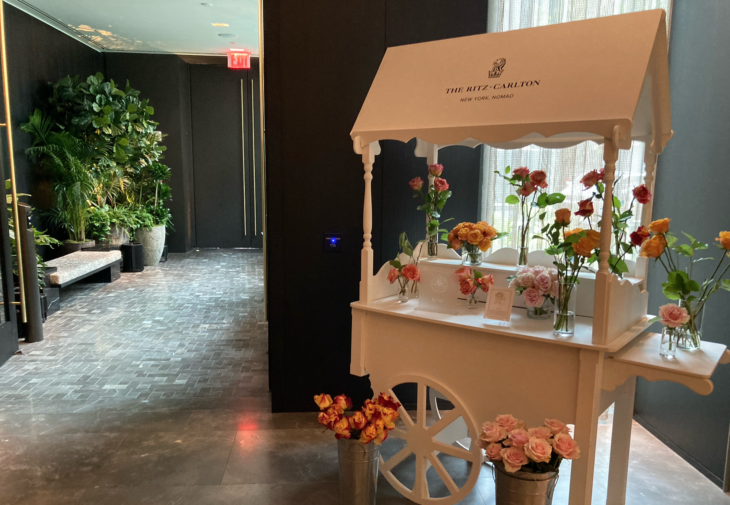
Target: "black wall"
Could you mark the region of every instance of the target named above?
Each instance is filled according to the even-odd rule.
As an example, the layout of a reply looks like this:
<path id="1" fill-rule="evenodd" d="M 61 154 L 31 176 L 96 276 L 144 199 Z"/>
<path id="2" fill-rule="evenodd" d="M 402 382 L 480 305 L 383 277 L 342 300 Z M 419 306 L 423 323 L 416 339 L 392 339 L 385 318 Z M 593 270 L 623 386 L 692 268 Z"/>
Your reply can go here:
<path id="1" fill-rule="evenodd" d="M 368 393 L 369 381 L 349 376 L 351 320 L 349 303 L 358 298 L 360 254 L 362 243 L 363 168 L 360 157 L 353 152 L 349 134 L 387 47 L 390 46 L 486 32 L 487 3 L 482 0 L 463 0 L 456 5 L 450 0 L 378 0 L 289 2 L 284 0 L 268 0 L 264 5 L 267 174 L 270 376 L 274 411 L 312 410 L 312 395 L 322 391 L 363 396 Z M 406 230 L 415 243 L 424 234 L 423 215 L 417 211 L 406 182 L 418 175 L 425 176 L 425 160 L 413 160 L 413 146 L 386 141 L 373 169 L 373 244 L 378 268 L 396 253 L 398 232 Z M 459 196 L 448 203 L 445 214 L 460 219 L 476 219 L 478 187 L 467 188 L 465 181 L 479 180 L 479 150 L 450 148 L 441 152 L 441 162 L 447 167 L 445 176 Z M 323 253 L 323 233 L 344 233 L 343 253 Z"/>
<path id="2" fill-rule="evenodd" d="M 719 49 L 730 47 L 730 4 L 725 0 L 706 0 L 702 2 L 675 2 L 669 55 L 674 137 L 668 145 L 658 162 L 654 218 L 669 217 L 674 232 L 682 230 L 706 242 L 713 242 L 719 231 L 730 230 L 730 200 L 727 196 L 727 165 L 730 158 L 730 98 L 726 92 L 730 74 L 726 52 Z M 651 383 L 639 380 L 635 412 L 640 422 L 665 441 L 712 480 L 720 484 L 724 470 L 730 420 L 730 367 L 721 365 L 713 376 L 714 392 L 708 396 L 700 396 L 681 386 L 666 382 Z M 727 309 L 730 303 L 730 293 L 720 290 L 708 304 L 703 328 L 705 340 L 730 345 L 730 313 Z M 650 312 L 656 314 L 659 306 L 668 302 L 661 292 L 660 282 L 667 276 L 659 266 L 650 272 Z M 697 265 L 697 279 L 711 276 L 716 262 L 705 262 Z M 720 251 L 711 244 L 709 255 L 719 260 Z"/>

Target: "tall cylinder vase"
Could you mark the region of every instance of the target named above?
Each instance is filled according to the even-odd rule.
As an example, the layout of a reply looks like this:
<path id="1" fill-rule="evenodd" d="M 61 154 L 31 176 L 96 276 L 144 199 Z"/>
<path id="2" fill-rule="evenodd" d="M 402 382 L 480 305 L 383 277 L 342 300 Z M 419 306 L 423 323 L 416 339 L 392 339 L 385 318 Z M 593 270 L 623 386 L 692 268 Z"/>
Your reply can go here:
<path id="1" fill-rule="evenodd" d="M 706 310 L 706 302 L 702 307 L 702 312 L 697 314 L 698 309 L 697 304 L 690 303 L 680 300 L 678 305 L 688 310 L 690 317 L 690 321 L 686 324 L 682 326 L 677 338 L 677 347 L 682 350 L 693 351 L 700 349 L 702 336 L 702 324 Z"/>
<path id="2" fill-rule="evenodd" d="M 429 260 L 433 260 L 437 259 L 438 255 L 438 234 L 432 235 L 427 235 L 427 254 Z"/>
<path id="3" fill-rule="evenodd" d="M 502 464 L 498 462 L 494 464 L 494 472 L 496 496 L 496 505 L 552 505 L 553 493 L 557 483 L 558 472 L 536 473 L 531 473 L 519 471 L 514 473 L 506 472 Z"/>
<path id="4" fill-rule="evenodd" d="M 375 505 L 376 498 L 379 458 L 380 446 L 371 443 L 362 445 L 359 440 L 343 439 L 338 440 L 339 475 L 340 485 L 340 505 Z"/>
<path id="5" fill-rule="evenodd" d="M 516 265 L 518 274 L 523 268 L 528 267 L 529 241 L 528 235 L 529 234 L 525 233 L 525 229 L 524 225 L 520 225 L 518 229 L 518 248 L 517 246 L 518 254 L 517 263 Z"/>
<path id="6" fill-rule="evenodd" d="M 558 295 L 556 299 L 554 314 L 554 335 L 565 338 L 574 336 L 575 326 L 576 305 L 577 295 L 577 282 L 562 280 L 560 282 Z"/>

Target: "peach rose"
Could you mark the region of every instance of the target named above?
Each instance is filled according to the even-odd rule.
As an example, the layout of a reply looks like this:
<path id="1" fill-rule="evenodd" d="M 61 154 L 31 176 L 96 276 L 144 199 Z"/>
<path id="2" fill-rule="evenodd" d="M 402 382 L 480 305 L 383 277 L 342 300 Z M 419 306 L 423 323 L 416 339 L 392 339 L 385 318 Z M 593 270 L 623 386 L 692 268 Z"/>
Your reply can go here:
<path id="1" fill-rule="evenodd" d="M 417 266 L 413 264 L 408 264 L 402 268 L 401 274 L 409 281 L 414 281 L 420 279 L 420 274 L 419 270 Z"/>
<path id="2" fill-rule="evenodd" d="M 487 238 L 484 238 L 478 245 L 480 251 L 485 252 L 490 248 L 491 248 L 492 243 L 491 239 Z"/>
<path id="3" fill-rule="evenodd" d="M 443 171 L 443 165 L 439 164 L 432 164 L 434 165 L 430 165 L 428 170 L 430 175 L 436 177 L 440 177 Z"/>
<path id="4" fill-rule="evenodd" d="M 569 230 L 565 230 L 564 233 L 564 238 L 566 239 L 570 236 L 574 234 L 578 234 L 584 231 L 580 228 L 574 228 L 576 229 Z"/>
<path id="5" fill-rule="evenodd" d="M 672 328 L 677 328 L 689 322 L 690 318 L 688 311 L 684 308 L 674 304 L 665 304 L 659 308 L 659 313 L 660 321 L 664 326 Z"/>
<path id="6" fill-rule="evenodd" d="M 490 273 L 489 275 L 483 276 L 475 280 L 478 287 L 481 288 L 483 292 L 488 292 L 490 288 L 494 283 L 494 278 Z"/>
<path id="7" fill-rule="evenodd" d="M 496 421 L 499 426 L 509 432 L 516 428 L 524 429 L 525 425 L 524 421 L 515 418 L 509 414 L 497 416 Z"/>
<path id="8" fill-rule="evenodd" d="M 471 268 L 467 266 L 465 266 L 454 272 L 458 275 L 460 281 L 463 280 L 472 278 L 473 274 L 473 272 Z"/>
<path id="9" fill-rule="evenodd" d="M 454 241 L 450 241 L 450 246 L 451 244 L 452 249 L 457 250 L 461 248 L 463 244 L 464 243 L 460 240 L 452 240 Z"/>
<path id="10" fill-rule="evenodd" d="M 498 235 L 498 233 L 496 229 L 492 226 L 484 222 L 480 222 L 476 224 L 482 225 L 480 229 L 481 229 L 483 235 L 488 238 L 492 239 Z"/>
<path id="11" fill-rule="evenodd" d="M 663 218 L 665 219 L 655 220 L 649 225 L 649 229 L 652 233 L 657 234 L 663 234 L 669 232 L 669 224 L 671 219 L 667 218 Z"/>
<path id="12" fill-rule="evenodd" d="M 643 243 L 640 252 L 640 256 L 648 258 L 657 258 L 662 255 L 666 246 L 666 241 L 662 235 L 656 235 Z"/>
<path id="13" fill-rule="evenodd" d="M 530 463 L 524 451 L 520 448 L 510 447 L 500 450 L 500 455 L 506 471 L 512 473 L 519 471 L 523 465 Z"/>
<path id="14" fill-rule="evenodd" d="M 557 454 L 566 459 L 574 460 L 580 458 L 580 450 L 577 443 L 569 434 L 563 433 L 557 433 L 552 442 L 553 448 Z"/>
<path id="15" fill-rule="evenodd" d="M 436 178 L 434 181 L 434 187 L 437 192 L 441 192 L 445 191 L 449 189 L 449 185 L 445 179 L 441 178 Z"/>
<path id="16" fill-rule="evenodd" d="M 546 294 L 550 291 L 552 284 L 552 279 L 550 274 L 546 271 L 541 273 L 535 277 L 535 285 L 542 295 Z"/>
<path id="17" fill-rule="evenodd" d="M 460 289 L 461 293 L 465 295 L 469 295 L 473 293 L 477 288 L 475 284 L 473 279 L 464 279 L 460 281 Z"/>
<path id="18" fill-rule="evenodd" d="M 579 202 L 579 210 L 575 212 L 575 216 L 576 215 L 584 217 L 588 217 L 594 213 L 594 209 L 592 199 L 587 199 Z"/>
<path id="19" fill-rule="evenodd" d="M 599 247 L 600 243 L 600 239 L 601 235 L 600 232 L 590 229 L 586 230 L 585 231 L 586 237 L 592 241 L 594 248 L 595 248 Z"/>
<path id="20" fill-rule="evenodd" d="M 409 186 L 414 190 L 419 190 L 422 188 L 424 181 L 420 178 L 422 177 L 416 177 L 409 182 Z"/>
<path id="21" fill-rule="evenodd" d="M 348 419 L 343 417 L 333 425 L 335 426 L 333 430 L 337 434 L 335 435 L 337 439 L 345 438 L 350 439 L 350 425 Z"/>
<path id="22" fill-rule="evenodd" d="M 339 395 L 334 398 L 332 407 L 337 410 L 339 414 L 343 414 L 345 410 L 348 410 L 352 408 L 352 400 L 344 395 Z"/>
<path id="23" fill-rule="evenodd" d="M 594 242 L 590 238 L 586 237 L 581 237 L 577 243 L 573 243 L 572 246 L 573 249 L 576 254 L 585 257 L 591 257 L 593 254 L 593 250 L 595 246 Z"/>
<path id="24" fill-rule="evenodd" d="M 394 268 L 396 267 L 391 267 L 391 268 L 388 274 L 387 278 L 390 283 L 391 284 L 395 283 L 400 275 L 398 269 Z"/>
<path id="25" fill-rule="evenodd" d="M 644 205 L 650 202 L 652 196 L 645 184 L 641 184 L 633 189 L 633 196 L 640 204 Z"/>
<path id="26" fill-rule="evenodd" d="M 348 418 L 351 429 L 356 430 L 362 430 L 367 424 L 367 419 L 362 412 L 358 411 Z"/>
<path id="27" fill-rule="evenodd" d="M 538 170 L 530 173 L 529 177 L 532 184 L 536 187 L 544 189 L 548 187 L 548 183 L 546 182 L 547 176 L 546 172 L 542 170 Z"/>
<path id="28" fill-rule="evenodd" d="M 586 189 L 590 188 L 594 186 L 602 179 L 597 171 L 594 170 L 587 173 L 582 177 L 580 181 Z"/>
<path id="29" fill-rule="evenodd" d="M 544 298 L 541 293 L 537 289 L 533 288 L 529 288 L 523 292 L 524 299 L 526 307 L 542 307 L 544 302 Z"/>
<path id="30" fill-rule="evenodd" d="M 530 195 L 536 191 L 536 187 L 530 182 L 529 181 L 524 183 L 522 187 L 520 188 L 519 192 L 521 196 L 526 197 Z"/>
<path id="31" fill-rule="evenodd" d="M 319 395 L 315 395 L 314 398 L 315 403 L 316 403 L 322 412 L 332 405 L 333 401 L 330 395 L 326 394 L 321 394 Z"/>
<path id="32" fill-rule="evenodd" d="M 482 431 L 479 437 L 480 440 L 488 443 L 492 443 L 497 442 L 503 439 L 507 436 L 506 430 L 500 426 L 497 422 L 485 422 L 482 427 Z"/>
<path id="33" fill-rule="evenodd" d="M 650 234 L 649 230 L 644 226 L 640 226 L 636 231 L 630 234 L 630 240 L 634 246 L 639 247 L 649 238 Z"/>
<path id="34" fill-rule="evenodd" d="M 563 226 L 567 226 L 571 221 L 572 214 L 570 210 L 571 209 L 564 208 L 558 209 L 555 213 L 556 223 Z"/>
<path id="35" fill-rule="evenodd" d="M 367 426 L 361 431 L 360 440 L 361 443 L 365 444 L 369 443 L 374 440 L 378 437 L 378 432 L 376 428 L 372 424 Z"/>
<path id="36" fill-rule="evenodd" d="M 723 231 L 719 233 L 719 236 L 714 240 L 718 242 L 719 242 L 720 247 L 726 250 L 730 250 L 730 232 L 726 231 Z"/>
<path id="37" fill-rule="evenodd" d="M 528 431 L 529 436 L 532 437 L 540 438 L 545 440 L 549 440 L 553 435 L 550 429 L 546 427 L 542 426 L 540 427 L 530 428 Z"/>
<path id="38" fill-rule="evenodd" d="M 551 443 L 542 438 L 535 437 L 531 437 L 526 445 L 525 444 L 524 450 L 527 457 L 538 463 L 542 462 L 546 463 L 550 461 L 552 450 Z"/>
<path id="39" fill-rule="evenodd" d="M 484 238 L 484 237 L 481 232 L 477 229 L 473 229 L 468 233 L 467 238 L 468 242 L 473 245 L 478 245 Z"/>
<path id="40" fill-rule="evenodd" d="M 528 167 L 519 167 L 513 171 L 513 175 L 517 175 L 524 178 L 528 177 L 530 175 L 530 171 Z"/>
<path id="41" fill-rule="evenodd" d="M 487 445 L 486 450 L 486 454 L 487 458 L 491 461 L 502 461 L 502 457 L 500 453 L 501 453 L 502 448 L 501 444 L 496 443 L 492 443 Z"/>
<path id="42" fill-rule="evenodd" d="M 569 433 L 569 430 L 566 424 L 556 419 L 548 419 L 546 418 L 544 422 L 545 427 L 554 435 L 561 433 Z"/>
<path id="43" fill-rule="evenodd" d="M 521 287 L 528 288 L 532 287 L 535 281 L 535 277 L 530 270 L 519 274 L 518 273 L 517 280 L 518 283 Z"/>
<path id="44" fill-rule="evenodd" d="M 517 428 L 513 430 L 509 433 L 508 438 L 511 442 L 511 445 L 515 447 L 523 447 L 528 443 L 529 439 L 529 434 L 526 430 Z"/>

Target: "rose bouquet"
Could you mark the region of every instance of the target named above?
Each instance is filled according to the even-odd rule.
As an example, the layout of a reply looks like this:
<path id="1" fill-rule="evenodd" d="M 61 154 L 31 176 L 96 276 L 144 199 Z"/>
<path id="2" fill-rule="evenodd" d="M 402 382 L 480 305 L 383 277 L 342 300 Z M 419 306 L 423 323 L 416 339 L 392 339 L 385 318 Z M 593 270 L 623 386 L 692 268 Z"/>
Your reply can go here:
<path id="1" fill-rule="evenodd" d="M 649 236 L 649 232 L 643 225 L 628 235 L 628 223 L 634 215 L 633 211 L 635 202 L 643 206 L 650 202 L 652 196 L 646 185 L 642 184 L 633 189 L 631 201 L 627 207 L 614 195 L 612 199 L 612 224 L 613 240 L 609 262 L 610 271 L 622 278 L 629 270 L 624 258 L 642 245 Z M 594 213 L 593 200 L 604 200 L 605 186 L 603 179 L 605 174 L 603 168 L 599 171 L 594 170 L 584 175 L 580 182 L 584 185 L 585 190 L 593 189 L 592 195 L 588 198 L 579 202 L 579 210 L 574 214 L 589 219 Z M 613 185 L 615 189 L 618 178 Z"/>
<path id="2" fill-rule="evenodd" d="M 548 187 L 546 171 L 541 170 L 531 171 L 526 167 L 521 167 L 512 171 L 508 165 L 503 174 L 498 171 L 494 172 L 507 181 L 514 189 L 517 194 L 511 194 L 506 197 L 505 203 L 520 206 L 520 228 L 518 232 L 519 240 L 518 260 L 517 267 L 527 266 L 528 240 L 532 219 L 539 215 L 539 219 L 544 219 L 546 214 L 545 207 L 565 201 L 565 195 L 558 193 L 549 194 L 545 191 Z"/>
<path id="3" fill-rule="evenodd" d="M 465 265 L 478 266 L 481 262 L 481 253 L 486 251 L 492 246 L 492 241 L 503 236 L 494 228 L 485 222 L 480 222 L 474 223 L 464 222 L 459 224 L 445 237 L 449 244 L 448 247 L 455 250 L 464 248 L 462 255 L 462 261 Z"/>
<path id="4" fill-rule="evenodd" d="M 690 319 L 689 313 L 686 309 L 675 304 L 665 304 L 659 308 L 659 316 L 651 321 L 659 320 L 664 327 L 662 333 L 662 337 L 660 347 L 660 354 L 665 357 L 670 359 L 675 357 L 678 340 L 682 327 L 688 323 Z"/>
<path id="5" fill-rule="evenodd" d="M 449 185 L 447 181 L 441 177 L 443 170 L 443 165 L 439 164 L 434 164 L 429 166 L 429 173 L 427 191 L 424 193 L 422 189 L 424 182 L 419 176 L 409 181 L 409 185 L 414 192 L 413 198 L 421 198 L 422 204 L 416 209 L 426 211 L 426 223 L 428 247 L 428 258 L 436 258 L 438 251 L 438 233 L 447 231 L 440 229 L 441 221 L 441 213 L 446 202 L 452 193 L 449 189 Z"/>
<path id="6" fill-rule="evenodd" d="M 398 296 L 400 302 L 405 302 L 409 300 L 408 289 L 409 282 L 411 284 L 411 294 L 415 297 L 418 292 L 418 285 L 420 282 L 420 271 L 418 267 L 418 258 L 414 256 L 414 251 L 404 231 L 399 238 L 400 250 L 410 258 L 409 263 L 403 264 L 400 260 L 400 253 L 395 259 L 390 261 L 391 268 L 388 274 L 388 281 L 392 284 L 398 281 L 400 288 Z"/>
<path id="7" fill-rule="evenodd" d="M 701 317 L 709 297 L 721 289 L 730 291 L 730 279 L 724 278 L 730 268 L 730 263 L 723 268 L 726 258 L 730 256 L 730 232 L 720 232 L 716 240 L 718 248 L 723 252 L 710 278 L 704 280 L 701 284 L 693 278 L 695 265 L 699 262 L 714 259 L 705 257 L 697 257 L 697 251 L 708 249 L 708 244 L 697 240 L 689 234 L 683 233 L 688 240 L 687 244 L 678 244 L 678 239 L 669 229 L 670 218 L 653 221 L 649 226 L 648 231 L 652 236 L 643 240 L 640 252 L 641 257 L 651 258 L 660 263 L 667 273 L 667 281 L 662 284 L 663 292 L 669 300 L 679 300 L 679 307 L 686 309 L 688 320 L 681 324 L 678 337 L 678 347 L 690 350 L 700 349 L 701 341 Z M 682 257 L 687 258 L 687 266 L 682 267 Z"/>
<path id="8" fill-rule="evenodd" d="M 515 288 L 516 292 L 523 295 L 525 303 L 527 307 L 527 314 L 529 318 L 544 319 L 549 316 L 559 290 L 558 273 L 557 269 L 540 266 L 533 267 L 525 267 L 519 271 L 516 275 L 508 277 L 509 287 Z"/>
<path id="9" fill-rule="evenodd" d="M 552 419 L 546 419 L 544 425 L 527 429 L 524 422 L 515 418 L 511 415 L 499 415 L 494 422 L 488 422 L 483 425 L 478 442 L 481 448 L 485 449 L 487 458 L 495 465 L 503 465 L 505 472 L 514 473 L 519 471 L 531 473 L 540 473 L 557 472 L 563 459 L 573 460 L 580 458 L 580 450 L 576 441 L 572 438 L 566 425 L 560 421 Z"/>
<path id="10" fill-rule="evenodd" d="M 454 272 L 459 276 L 460 288 L 461 293 L 467 296 L 468 309 L 474 309 L 478 307 L 477 303 L 476 295 L 478 291 L 488 292 L 490 288 L 494 283 L 494 279 L 492 275 L 484 275 L 478 271 L 473 271 L 469 266 L 465 266 Z"/>
<path id="11" fill-rule="evenodd" d="M 318 423 L 335 432 L 336 439 L 357 439 L 363 444 L 373 443 L 379 446 L 387 437 L 389 431 L 395 428 L 395 421 L 399 418 L 398 409 L 402 406 L 388 395 L 381 393 L 375 402 L 366 399 L 362 408 L 348 416 L 347 412 L 353 408 L 352 400 L 344 395 L 337 396 L 333 399 L 329 394 L 322 394 L 314 396 L 314 400 L 320 409 L 318 417 Z"/>

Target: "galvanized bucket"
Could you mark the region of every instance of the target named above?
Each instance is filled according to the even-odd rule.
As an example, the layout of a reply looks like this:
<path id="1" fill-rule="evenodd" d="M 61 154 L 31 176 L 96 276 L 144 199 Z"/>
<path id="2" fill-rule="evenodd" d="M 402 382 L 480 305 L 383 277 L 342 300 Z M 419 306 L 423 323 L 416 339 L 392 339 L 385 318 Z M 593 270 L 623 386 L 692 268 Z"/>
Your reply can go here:
<path id="1" fill-rule="evenodd" d="M 362 444 L 359 440 L 339 439 L 338 446 L 340 493 L 340 505 L 375 505 L 376 496 L 380 447 L 372 443 Z"/>
<path id="2" fill-rule="evenodd" d="M 552 500 L 558 477 L 558 472 L 540 473 L 519 472 L 507 473 L 501 463 L 494 463 L 493 468 L 496 490 L 496 505 L 552 505 Z"/>

